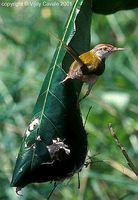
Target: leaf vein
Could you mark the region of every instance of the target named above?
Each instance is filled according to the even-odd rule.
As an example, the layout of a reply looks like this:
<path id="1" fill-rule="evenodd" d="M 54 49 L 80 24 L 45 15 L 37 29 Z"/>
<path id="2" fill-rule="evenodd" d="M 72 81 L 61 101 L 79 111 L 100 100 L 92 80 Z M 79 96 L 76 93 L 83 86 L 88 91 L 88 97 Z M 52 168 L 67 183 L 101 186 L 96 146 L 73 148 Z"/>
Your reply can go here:
<path id="1" fill-rule="evenodd" d="M 58 102 L 60 102 L 61 105 L 65 108 L 66 108 L 62 101 L 51 91 L 49 89 L 49 92 L 52 96 L 56 98 Z"/>
<path id="2" fill-rule="evenodd" d="M 54 123 L 48 118 L 50 117 L 47 117 L 43 112 L 43 115 L 51 124 L 55 129 L 58 134 L 58 130 Z"/>

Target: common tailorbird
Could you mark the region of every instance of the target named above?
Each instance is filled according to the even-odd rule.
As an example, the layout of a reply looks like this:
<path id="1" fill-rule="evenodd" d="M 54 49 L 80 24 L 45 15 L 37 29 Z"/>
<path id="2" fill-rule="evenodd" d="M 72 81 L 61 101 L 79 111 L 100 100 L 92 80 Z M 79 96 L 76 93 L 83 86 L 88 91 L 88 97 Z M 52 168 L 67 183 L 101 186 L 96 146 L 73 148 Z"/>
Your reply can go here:
<path id="1" fill-rule="evenodd" d="M 78 79 L 88 84 L 88 88 L 86 93 L 82 99 L 81 100 L 88 96 L 90 92 L 92 87 L 95 83 L 99 77 L 101 75 L 102 75 L 105 69 L 105 61 L 108 56 L 114 52 L 124 50 L 124 48 L 118 48 L 113 46 L 109 44 L 99 44 L 89 51 L 84 53 L 79 56 L 75 56 L 76 54 L 73 49 L 67 46 L 65 46 L 65 47 L 75 60 L 71 65 L 67 74 L 67 75 L 63 81 L 60 82 L 63 83 L 67 81 L 69 79 Z"/>
<path id="2" fill-rule="evenodd" d="M 123 48 L 118 48 L 113 46 L 109 44 L 99 44 L 97 45 L 92 49 L 91 50 L 84 53 L 79 56 L 78 55 L 74 49 L 64 43 L 65 42 L 61 40 L 56 36 L 52 34 L 54 37 L 62 43 L 69 54 L 73 57 L 75 61 L 72 63 L 66 76 L 65 79 L 60 82 L 61 83 L 65 83 L 67 80 L 72 79 L 79 79 L 79 80 L 88 84 L 88 88 L 85 95 L 79 100 L 81 100 L 88 96 L 93 86 L 99 77 L 99 76 L 103 74 L 105 69 L 105 61 L 108 56 L 114 52 L 121 51 L 125 49 Z"/>

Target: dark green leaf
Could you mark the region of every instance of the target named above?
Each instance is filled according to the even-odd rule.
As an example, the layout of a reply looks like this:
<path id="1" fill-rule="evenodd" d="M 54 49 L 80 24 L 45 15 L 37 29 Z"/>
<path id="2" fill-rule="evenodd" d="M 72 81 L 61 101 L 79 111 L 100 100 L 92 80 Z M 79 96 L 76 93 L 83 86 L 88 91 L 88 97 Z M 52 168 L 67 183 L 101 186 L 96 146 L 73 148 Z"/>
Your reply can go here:
<path id="1" fill-rule="evenodd" d="M 113 1 L 109 0 L 93 0 L 93 10 L 95 13 L 106 14 L 110 14 L 120 10 L 124 10 L 133 9 L 138 7 L 138 0 L 133 0 L 135 1 L 129 0 L 111 0 Z"/>
<path id="2" fill-rule="evenodd" d="M 27 184 L 33 182 L 41 182 L 55 180 L 61 180 L 70 176 L 71 176 L 83 166 L 87 151 L 87 137 L 83 125 L 80 112 L 77 103 L 79 94 L 81 87 L 81 83 L 72 81 L 62 84 L 60 82 L 65 76 L 65 72 L 69 67 L 73 59 L 66 53 L 64 48 L 61 43 L 59 43 L 49 70 L 43 84 L 33 112 L 33 118 L 27 130 L 19 153 L 14 172 L 12 182 L 12 186 L 23 187 Z M 91 1 L 76 0 L 68 19 L 62 39 L 66 43 L 73 47 L 79 54 L 90 49 L 90 35 L 91 13 Z"/>

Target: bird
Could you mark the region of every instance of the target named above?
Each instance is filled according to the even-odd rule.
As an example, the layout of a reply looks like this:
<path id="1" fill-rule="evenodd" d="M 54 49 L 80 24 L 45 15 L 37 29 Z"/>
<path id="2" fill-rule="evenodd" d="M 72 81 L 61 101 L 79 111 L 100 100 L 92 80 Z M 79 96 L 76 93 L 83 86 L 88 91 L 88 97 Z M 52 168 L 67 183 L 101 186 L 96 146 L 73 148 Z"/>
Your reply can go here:
<path id="1" fill-rule="evenodd" d="M 85 94 L 79 101 L 83 100 L 85 98 L 89 95 L 91 90 L 93 86 L 101 75 L 104 73 L 105 69 L 105 62 L 108 56 L 115 52 L 121 51 L 125 49 L 123 48 L 119 48 L 114 46 L 110 44 L 99 44 L 97 45 L 92 49 L 91 50 L 84 53 L 79 56 L 77 55 L 76 51 L 72 48 L 65 44 L 64 45 L 66 49 L 71 55 L 74 59 L 74 62 L 72 63 L 66 76 L 60 83 L 64 83 L 70 79 L 77 79 L 83 82 L 88 84 L 88 88 Z"/>
<path id="2" fill-rule="evenodd" d="M 79 98 L 79 102 L 86 98 L 90 93 L 93 86 L 101 75 L 104 73 L 105 69 L 105 62 L 108 56 L 115 52 L 126 50 L 123 48 L 119 48 L 114 46 L 110 44 L 106 44 L 104 43 L 96 45 L 95 47 L 88 51 L 83 53 L 79 56 L 77 52 L 72 47 L 68 45 L 62 40 L 57 36 L 49 31 L 48 33 L 61 43 L 74 60 L 70 66 L 69 69 L 68 73 L 67 73 L 65 78 L 61 81 L 59 82 L 62 84 L 69 80 L 70 79 L 77 79 L 84 83 L 86 83 L 88 86 L 87 90 L 84 96 L 80 99 Z"/>

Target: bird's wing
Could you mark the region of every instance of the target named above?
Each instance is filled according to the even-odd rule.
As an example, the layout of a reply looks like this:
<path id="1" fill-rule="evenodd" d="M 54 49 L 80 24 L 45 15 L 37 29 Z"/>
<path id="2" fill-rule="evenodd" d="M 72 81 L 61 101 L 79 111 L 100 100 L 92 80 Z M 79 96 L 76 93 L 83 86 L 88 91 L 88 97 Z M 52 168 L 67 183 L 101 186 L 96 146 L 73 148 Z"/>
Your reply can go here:
<path id="1" fill-rule="evenodd" d="M 97 56 L 90 51 L 83 53 L 80 57 L 80 58 L 84 63 L 84 65 L 80 67 L 82 71 L 83 74 L 86 75 L 93 74 L 96 70 L 97 72 L 97 69 L 101 61 Z"/>

